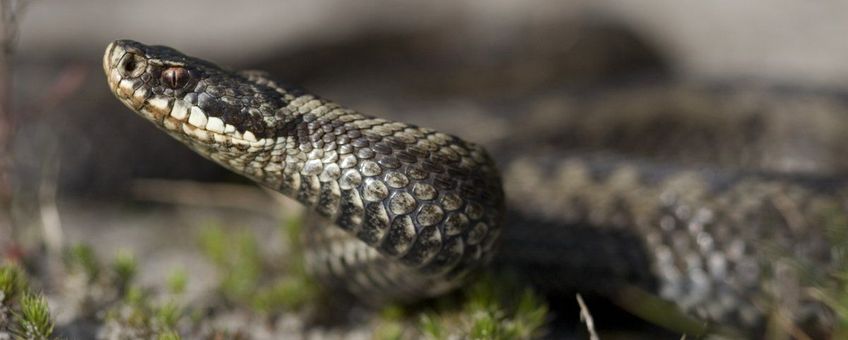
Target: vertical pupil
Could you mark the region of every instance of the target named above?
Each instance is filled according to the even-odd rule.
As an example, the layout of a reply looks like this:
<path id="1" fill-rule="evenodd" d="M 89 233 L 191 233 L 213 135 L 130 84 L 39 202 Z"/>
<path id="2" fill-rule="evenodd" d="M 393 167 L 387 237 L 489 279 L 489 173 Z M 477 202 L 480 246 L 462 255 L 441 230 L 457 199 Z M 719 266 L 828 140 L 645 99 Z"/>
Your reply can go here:
<path id="1" fill-rule="evenodd" d="M 178 74 L 176 70 L 170 69 L 168 73 L 168 78 L 170 82 L 170 86 L 173 88 L 177 87 L 178 81 Z"/>
<path id="2" fill-rule="evenodd" d="M 171 88 L 176 89 L 182 87 L 187 81 L 187 73 L 184 68 L 177 67 L 173 67 L 165 70 L 162 75 L 163 80 L 165 84 Z"/>

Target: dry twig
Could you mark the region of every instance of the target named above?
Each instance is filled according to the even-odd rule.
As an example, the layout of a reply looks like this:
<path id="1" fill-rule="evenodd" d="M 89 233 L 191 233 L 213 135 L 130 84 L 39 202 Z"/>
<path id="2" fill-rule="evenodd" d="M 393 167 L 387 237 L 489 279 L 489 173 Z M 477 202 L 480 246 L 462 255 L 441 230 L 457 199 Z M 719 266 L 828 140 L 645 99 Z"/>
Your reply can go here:
<path id="1" fill-rule="evenodd" d="M 580 308 L 580 315 L 581 321 L 585 323 L 588 331 L 590 340 L 599 340 L 595 327 L 594 321 L 590 312 L 582 298 L 581 294 L 577 294 L 576 297 L 578 304 Z"/>

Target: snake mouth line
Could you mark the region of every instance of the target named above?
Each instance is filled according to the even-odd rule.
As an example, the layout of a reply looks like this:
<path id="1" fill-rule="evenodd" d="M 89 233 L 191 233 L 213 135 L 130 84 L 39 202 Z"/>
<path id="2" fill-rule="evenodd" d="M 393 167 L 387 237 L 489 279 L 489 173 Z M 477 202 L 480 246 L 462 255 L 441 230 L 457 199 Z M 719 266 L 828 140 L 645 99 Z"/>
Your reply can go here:
<path id="1" fill-rule="evenodd" d="M 179 99 L 167 100 L 167 105 L 162 105 L 162 99 L 158 99 L 159 104 L 152 100 L 158 100 L 152 95 L 137 103 L 132 97 L 127 97 L 125 92 L 120 90 L 120 82 L 110 82 L 110 88 L 119 100 L 128 107 L 142 114 L 156 125 L 170 133 L 184 134 L 196 137 L 203 141 L 212 141 L 229 145 L 254 149 L 267 148 L 279 143 L 285 143 L 284 139 L 270 138 L 256 139 L 250 131 L 240 132 L 234 128 L 230 128 L 225 132 L 219 132 L 208 129 L 203 126 L 198 126 L 190 123 L 189 116 L 177 118 L 172 115 L 175 103 Z M 206 119 L 217 117 L 203 113 Z M 243 138 L 248 135 L 253 138 Z M 141 88 L 140 85 L 133 93 Z"/>
<path id="2" fill-rule="evenodd" d="M 228 133 L 224 133 L 213 131 L 204 127 L 197 126 L 189 122 L 188 118 L 179 119 L 174 117 L 170 114 L 170 110 L 166 113 L 161 113 L 164 112 L 155 108 L 151 115 L 158 118 L 153 122 L 167 131 L 174 133 L 183 133 L 189 136 L 194 136 L 203 141 L 212 141 L 228 145 L 245 147 L 250 148 L 266 148 L 285 141 L 279 139 L 271 138 L 253 139 L 251 140 L 243 138 L 244 134 L 237 131 L 233 131 Z M 152 112 L 147 108 L 153 108 L 148 101 L 139 111 L 143 111 Z"/>
<path id="3" fill-rule="evenodd" d="M 149 96 L 142 100 L 133 98 L 134 93 L 142 89 L 143 84 L 133 91 L 133 95 L 127 96 L 126 91 L 121 91 L 120 82 L 116 82 L 111 88 L 121 102 L 133 110 L 142 114 L 156 125 L 172 133 L 184 133 L 190 136 L 194 136 L 203 141 L 214 141 L 218 143 L 228 143 L 235 146 L 258 148 L 265 148 L 281 142 L 278 138 L 271 137 L 265 138 L 256 138 L 252 132 L 248 131 L 240 132 L 233 127 L 222 123 L 226 131 L 213 131 L 205 126 L 209 125 L 200 126 L 191 123 L 191 118 L 203 116 L 202 120 L 221 119 L 214 115 L 208 114 L 192 107 L 192 115 L 185 115 L 179 118 L 174 116 L 174 107 L 179 99 L 165 99 L 154 96 Z"/>

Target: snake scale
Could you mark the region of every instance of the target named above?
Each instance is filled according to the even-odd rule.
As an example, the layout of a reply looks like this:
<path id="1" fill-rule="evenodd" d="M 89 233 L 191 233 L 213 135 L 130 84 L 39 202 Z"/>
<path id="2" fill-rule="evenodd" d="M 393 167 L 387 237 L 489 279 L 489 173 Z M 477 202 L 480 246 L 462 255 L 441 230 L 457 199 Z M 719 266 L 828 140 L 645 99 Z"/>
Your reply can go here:
<path id="1" fill-rule="evenodd" d="M 741 101 L 750 107 L 732 120 L 744 133 L 702 136 L 689 130 L 686 119 L 676 127 L 682 138 L 656 141 L 632 159 L 587 152 L 598 145 L 627 149 L 633 136 L 608 134 L 583 127 L 582 134 L 563 132 L 589 122 L 614 126 L 615 112 L 594 111 L 591 101 L 547 103 L 540 117 L 529 115 L 511 118 L 514 128 L 491 156 L 479 145 L 430 129 L 368 116 L 293 87 L 279 85 L 261 72 L 234 72 L 163 46 L 150 46 L 122 39 L 108 45 L 102 62 L 111 91 L 128 107 L 203 156 L 235 172 L 301 202 L 325 222 L 306 230 L 307 266 L 317 276 L 344 286 L 365 299 L 415 299 L 442 294 L 462 284 L 470 274 L 490 262 L 515 268 L 541 288 L 552 291 L 589 290 L 611 295 L 626 287 L 639 287 L 673 303 L 686 313 L 711 322 L 761 333 L 771 311 L 782 310 L 789 322 L 813 329 L 833 324 L 833 313 L 819 300 L 805 293 L 804 284 L 827 277 L 838 266 L 833 235 L 847 229 L 844 206 L 848 184 L 838 176 L 842 165 L 823 175 L 805 168 L 805 162 L 761 162 L 776 149 L 788 149 L 813 163 L 817 153 L 772 142 L 771 136 L 804 129 L 792 114 L 783 114 L 787 127 L 757 128 L 765 107 L 731 91 L 715 98 L 716 102 Z M 652 113 L 665 114 L 638 95 L 627 108 L 634 115 L 645 115 L 649 132 Z M 707 160 L 687 156 L 688 147 L 711 151 Z M 509 152 L 509 144 L 534 144 L 533 148 Z M 568 110 L 592 112 L 584 115 L 566 115 Z M 671 154 L 682 162 L 664 162 Z M 502 164 L 503 183 L 495 163 Z M 777 93 L 775 103 L 786 97 Z"/>

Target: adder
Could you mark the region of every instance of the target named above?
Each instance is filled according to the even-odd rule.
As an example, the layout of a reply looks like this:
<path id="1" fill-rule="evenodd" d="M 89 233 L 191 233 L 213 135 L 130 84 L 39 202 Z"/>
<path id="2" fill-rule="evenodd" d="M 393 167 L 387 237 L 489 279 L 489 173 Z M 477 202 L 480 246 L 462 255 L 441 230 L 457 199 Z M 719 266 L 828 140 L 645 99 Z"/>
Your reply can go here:
<path id="1" fill-rule="evenodd" d="M 298 200 L 324 222 L 305 231 L 307 268 L 323 281 L 341 285 L 366 300 L 411 300 L 442 294 L 465 283 L 472 273 L 492 262 L 516 269 L 546 291 L 590 291 L 613 296 L 633 286 L 669 301 L 691 316 L 760 333 L 773 310 L 783 311 L 789 322 L 814 329 L 832 326 L 835 316 L 821 298 L 808 294 L 810 283 L 826 279 L 840 267 L 839 236 L 846 231 L 845 180 L 839 176 L 842 164 L 833 164 L 831 173 L 810 170 L 817 157 L 838 163 L 841 145 L 837 131 L 844 99 L 834 95 L 775 90 L 755 92 L 689 86 L 674 90 L 650 88 L 634 93 L 619 91 L 580 99 L 556 98 L 511 119 L 506 141 L 490 146 L 491 155 L 481 146 L 435 130 L 366 115 L 294 87 L 279 84 L 260 71 L 235 72 L 164 46 L 152 46 L 120 39 L 108 45 L 102 62 L 110 89 L 126 106 L 199 154 L 259 184 Z M 623 112 L 641 117 L 646 131 L 663 120 L 651 121 L 692 103 L 706 104 L 702 115 L 678 118 L 670 136 L 629 135 L 618 120 Z M 597 145 L 614 144 L 626 149 L 632 140 L 647 146 L 637 158 L 591 152 Z M 787 111 L 785 105 L 801 102 L 826 119 L 809 122 Z M 806 148 L 780 138 L 787 135 L 829 140 Z M 699 134 L 699 124 L 711 125 L 720 114 L 724 122 L 708 134 Z M 786 151 L 800 157 L 781 159 Z"/>

